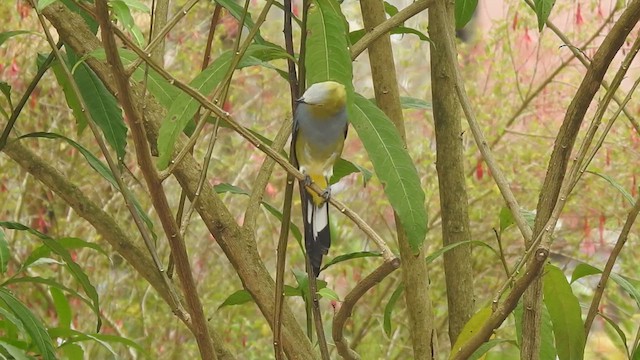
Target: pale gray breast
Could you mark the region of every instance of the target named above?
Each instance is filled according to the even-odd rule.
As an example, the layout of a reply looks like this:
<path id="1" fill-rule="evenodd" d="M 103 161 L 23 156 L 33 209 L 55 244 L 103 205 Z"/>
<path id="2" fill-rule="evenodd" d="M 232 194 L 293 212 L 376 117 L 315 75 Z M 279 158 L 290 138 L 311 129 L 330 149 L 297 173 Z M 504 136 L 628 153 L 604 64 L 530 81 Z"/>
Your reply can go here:
<path id="1" fill-rule="evenodd" d="M 314 120 L 314 117 L 309 110 L 309 105 L 302 103 L 297 106 L 295 118 L 299 133 L 301 132 L 311 147 L 316 148 L 321 151 L 335 148 L 337 142 L 343 140 L 345 135 L 345 129 L 347 125 L 347 115 L 346 108 L 341 111 L 332 119 Z"/>

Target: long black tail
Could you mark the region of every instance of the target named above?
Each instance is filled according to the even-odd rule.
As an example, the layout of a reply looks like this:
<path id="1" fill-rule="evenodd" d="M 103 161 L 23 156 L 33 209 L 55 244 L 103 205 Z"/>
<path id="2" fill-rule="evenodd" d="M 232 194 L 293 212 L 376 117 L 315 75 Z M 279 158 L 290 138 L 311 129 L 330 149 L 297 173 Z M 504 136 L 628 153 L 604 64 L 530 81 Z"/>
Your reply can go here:
<path id="1" fill-rule="evenodd" d="M 303 212 L 304 216 L 305 244 L 306 251 L 311 263 L 314 274 L 317 278 L 319 274 L 322 262 L 322 257 L 327 254 L 331 244 L 330 228 L 329 223 L 329 205 L 325 202 L 319 205 L 314 204 L 311 196 L 305 196 L 306 212 Z"/>

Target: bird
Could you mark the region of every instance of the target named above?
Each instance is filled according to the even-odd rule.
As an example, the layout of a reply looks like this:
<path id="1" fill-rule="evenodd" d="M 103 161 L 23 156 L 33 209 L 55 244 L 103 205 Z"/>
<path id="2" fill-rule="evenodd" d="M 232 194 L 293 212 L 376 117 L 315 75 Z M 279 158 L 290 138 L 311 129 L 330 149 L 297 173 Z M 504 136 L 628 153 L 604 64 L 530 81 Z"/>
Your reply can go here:
<path id="1" fill-rule="evenodd" d="M 317 184 L 323 191 L 322 196 L 309 189 L 301 190 L 302 204 L 302 212 L 304 220 L 305 248 L 315 277 L 319 275 L 323 256 L 327 254 L 331 244 L 329 221 L 329 208 L 327 203 L 331 190 L 329 181 L 333 173 L 333 166 L 340 157 L 343 149 L 348 127 L 346 89 L 344 85 L 334 81 L 326 81 L 313 84 L 309 86 L 302 96 L 296 100 L 297 104 L 294 114 L 294 121 L 292 135 L 294 161 L 301 173 L 305 174 L 305 180 L 301 185 Z"/>

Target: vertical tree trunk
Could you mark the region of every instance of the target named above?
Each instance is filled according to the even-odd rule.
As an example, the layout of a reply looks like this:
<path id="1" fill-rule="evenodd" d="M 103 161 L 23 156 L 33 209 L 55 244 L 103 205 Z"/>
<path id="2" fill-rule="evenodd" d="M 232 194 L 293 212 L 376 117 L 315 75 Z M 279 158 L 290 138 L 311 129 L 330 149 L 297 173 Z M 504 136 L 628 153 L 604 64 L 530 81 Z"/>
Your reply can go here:
<path id="1" fill-rule="evenodd" d="M 433 113 L 435 125 L 437 158 L 436 167 L 438 175 L 442 225 L 443 245 L 470 240 L 467 194 L 466 190 L 462 141 L 461 115 L 458 98 L 455 91 L 453 69 L 454 64 L 449 61 L 445 53 L 436 49 L 443 49 L 446 41 L 455 41 L 449 36 L 455 32 L 445 27 L 453 25 L 453 1 L 438 0 L 429 10 L 429 36 L 432 41 L 430 53 Z M 444 264 L 449 314 L 449 335 L 452 346 L 474 311 L 473 272 L 470 260 L 471 250 L 470 245 L 462 245 L 444 254 Z"/>
<path id="2" fill-rule="evenodd" d="M 423 249 L 415 256 L 408 242 L 405 232 L 396 216 L 395 220 L 397 229 L 399 246 L 402 264 L 403 280 L 405 284 L 405 298 L 408 310 L 414 357 L 416 359 L 433 359 L 435 350 L 433 316 L 429 288 L 428 273 Z M 376 100 L 378 105 L 393 122 L 402 138 L 406 142 L 403 115 L 399 95 L 395 70 L 395 66 L 389 34 L 382 36 L 369 47 L 369 56 Z M 365 29 L 370 30 L 386 19 L 383 0 L 360 0 Z"/>

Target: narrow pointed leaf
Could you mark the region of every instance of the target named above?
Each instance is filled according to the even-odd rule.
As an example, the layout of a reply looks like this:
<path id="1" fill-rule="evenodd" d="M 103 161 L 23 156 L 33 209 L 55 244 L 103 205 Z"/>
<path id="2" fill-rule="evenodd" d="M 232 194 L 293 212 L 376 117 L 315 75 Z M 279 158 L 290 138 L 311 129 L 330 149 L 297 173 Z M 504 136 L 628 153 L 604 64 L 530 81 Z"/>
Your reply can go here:
<path id="1" fill-rule="evenodd" d="M 385 307 L 383 315 L 383 328 L 386 334 L 389 338 L 391 335 L 391 315 L 396 304 L 402 294 L 404 290 L 404 284 L 401 283 L 394 291 Z"/>
<path id="2" fill-rule="evenodd" d="M 585 344 L 584 325 L 581 316 L 581 310 L 579 302 L 577 298 L 573 293 L 570 285 L 561 269 L 553 265 L 546 264 L 543 282 L 544 303 L 550 314 L 554 332 L 557 355 L 560 360 L 579 360 L 583 359 Z"/>
<path id="3" fill-rule="evenodd" d="M 347 32 L 346 21 L 337 1 L 331 0 L 316 0 L 309 11 L 308 16 L 307 28 L 308 32 L 306 61 L 307 73 L 307 85 L 330 80 L 343 84 L 347 88 L 348 106 L 352 103 L 353 88 L 352 83 L 352 65 L 347 40 Z"/>
<path id="4" fill-rule="evenodd" d="M 361 252 L 356 252 L 340 255 L 334 258 L 325 264 L 321 269 L 322 271 L 335 264 L 354 259 L 362 258 L 367 257 L 380 257 L 381 253 L 377 252 L 365 251 L 359 251 Z"/>
<path id="5" fill-rule="evenodd" d="M 538 22 L 538 28 L 541 33 L 550 15 L 552 9 L 555 3 L 555 0 L 534 0 L 534 7 Z"/>
<path id="6" fill-rule="evenodd" d="M 73 77 L 78 86 L 83 99 L 92 118 L 101 129 L 108 143 L 115 149 L 118 160 L 124 159 L 126 146 L 127 128 L 124 122 L 122 112 L 116 100 L 97 76 L 86 64 L 82 63 L 76 67 Z M 71 63 L 77 62 L 77 56 L 68 50 L 68 56 Z"/>
<path id="7" fill-rule="evenodd" d="M 453 358 L 464 344 L 468 342 L 475 333 L 481 328 L 491 315 L 492 311 L 490 306 L 488 306 L 483 308 L 474 314 L 468 322 L 466 323 L 452 348 L 451 354 L 449 359 Z"/>
<path id="8" fill-rule="evenodd" d="M 159 131 L 158 144 L 159 157 L 157 164 L 160 169 L 165 169 L 168 165 L 172 155 L 177 137 L 181 134 L 187 125 L 192 119 L 200 106 L 198 102 L 188 94 L 181 92 L 172 103 L 163 121 Z M 207 95 L 211 93 L 220 83 L 223 79 L 228 71 L 232 61 L 233 53 L 229 51 L 224 53 L 209 65 L 209 67 L 196 76 L 189 85 L 202 94 Z M 271 46 L 254 44 L 248 48 L 243 58 L 238 65 L 238 69 L 254 64 L 252 57 L 254 52 L 274 51 Z M 285 57 L 285 53 L 283 51 L 280 56 Z"/>
<path id="9" fill-rule="evenodd" d="M 71 274 L 81 286 L 91 301 L 91 307 L 97 318 L 97 329 L 100 329 L 102 321 L 100 315 L 100 311 L 98 295 L 96 289 L 91 283 L 88 277 L 76 262 L 74 262 L 69 252 L 59 243 L 50 237 L 36 230 L 15 222 L 0 222 L 0 226 L 10 229 L 17 230 L 26 231 L 36 236 L 53 252 L 62 258 Z"/>
<path id="10" fill-rule="evenodd" d="M 254 301 L 251 295 L 246 289 L 241 289 L 228 296 L 221 305 L 218 306 L 218 309 L 228 306 L 239 305 Z"/>
<path id="11" fill-rule="evenodd" d="M 478 0 L 455 0 L 455 21 L 456 29 L 460 29 L 464 28 L 467 23 L 471 20 L 478 4 Z"/>
<path id="12" fill-rule="evenodd" d="M 32 360 L 32 358 L 31 357 L 27 355 L 26 351 L 18 347 L 3 341 L 0 341 L 0 347 L 4 348 L 10 356 L 11 356 L 16 360 Z"/>
<path id="13" fill-rule="evenodd" d="M 425 208 L 425 197 L 417 171 L 395 127 L 385 114 L 375 105 L 360 95 L 356 95 L 354 107 L 350 119 L 360 138 L 373 164 L 375 172 L 383 185 L 386 196 L 399 217 L 403 227 L 407 234 L 409 243 L 413 251 L 417 253 L 425 238 L 427 230 L 427 214 Z"/>
<path id="14" fill-rule="evenodd" d="M 46 7 L 51 4 L 59 0 L 38 0 L 36 7 L 37 11 L 41 11 Z"/>
<path id="15" fill-rule="evenodd" d="M 34 314 L 5 288 L 0 288 L 0 301 L 4 303 L 9 310 L 21 321 L 27 334 L 28 334 L 43 359 L 48 360 L 52 360 L 56 359 L 56 356 L 52 341 L 41 320 L 37 318 Z"/>
<path id="16" fill-rule="evenodd" d="M 583 277 L 592 275 L 601 274 L 602 272 L 603 271 L 590 265 L 585 263 L 579 263 L 575 268 L 572 274 L 572 277 L 570 283 L 572 283 Z"/>
<path id="17" fill-rule="evenodd" d="M 614 179 L 610 176 L 592 171 L 586 171 L 586 172 L 597 176 L 600 177 L 608 182 L 617 190 L 621 193 L 628 202 L 632 205 L 635 203 L 633 196 Z"/>
<path id="18" fill-rule="evenodd" d="M 5 237 L 4 231 L 0 228 L 0 274 L 5 274 L 7 270 L 9 259 L 10 261 L 10 253 L 8 243 Z"/>
<path id="19" fill-rule="evenodd" d="M 37 34 L 37 33 L 33 31 L 23 30 L 16 30 L 12 31 L 0 32 L 0 46 L 1 46 L 9 39 L 15 36 L 27 34 Z"/>
<path id="20" fill-rule="evenodd" d="M 80 154 L 84 157 L 87 162 L 93 169 L 113 186 L 116 190 L 120 190 L 116 181 L 108 166 L 101 161 L 88 150 L 78 143 L 62 135 L 54 133 L 42 132 L 38 132 L 34 133 L 30 133 L 19 137 L 19 139 L 32 137 L 37 138 L 58 139 L 63 140 L 78 150 Z M 136 198 L 132 194 L 133 204 L 138 214 L 146 224 L 151 233 L 153 238 L 157 240 L 157 235 L 154 231 L 154 227 L 153 223 Z M 104 253 L 99 246 L 95 249 Z"/>
<path id="21" fill-rule="evenodd" d="M 138 46 L 144 45 L 144 37 L 139 27 L 135 23 L 129 7 L 124 1 L 120 0 L 110 0 L 108 5 L 110 5 L 114 15 L 119 22 L 132 34 Z"/>

